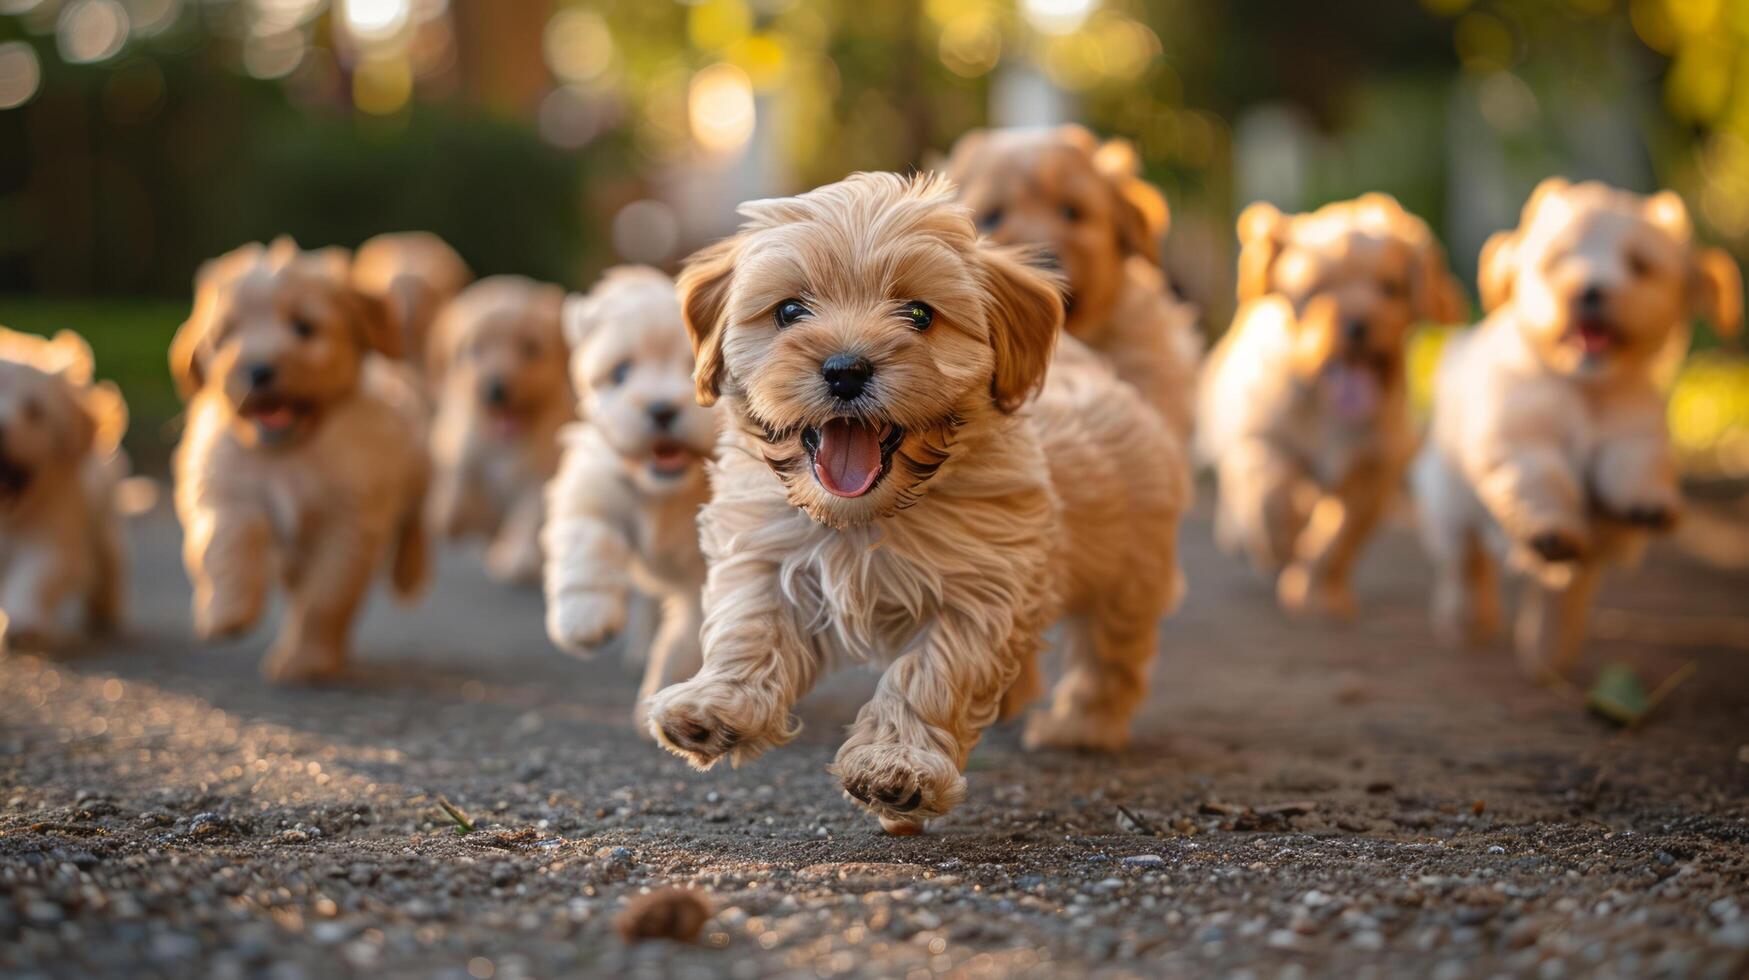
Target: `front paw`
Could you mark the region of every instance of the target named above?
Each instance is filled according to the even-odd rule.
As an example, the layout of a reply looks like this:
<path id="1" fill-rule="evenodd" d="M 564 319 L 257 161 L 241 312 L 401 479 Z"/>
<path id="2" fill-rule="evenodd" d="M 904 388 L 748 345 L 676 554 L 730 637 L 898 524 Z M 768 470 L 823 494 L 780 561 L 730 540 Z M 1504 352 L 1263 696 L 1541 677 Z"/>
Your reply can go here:
<path id="1" fill-rule="evenodd" d="M 650 697 L 644 707 L 647 729 L 657 742 L 699 770 L 709 769 L 724 757 L 732 755 L 737 763 L 758 755 L 767 748 L 789 740 L 797 730 L 787 724 L 787 716 L 768 694 L 734 682 L 697 676 L 691 680 L 665 688 Z"/>
<path id="2" fill-rule="evenodd" d="M 497 582 L 508 585 L 528 585 L 540 582 L 541 558 L 538 548 L 499 542 L 487 549 L 484 565 L 488 576 Z"/>
<path id="3" fill-rule="evenodd" d="M 892 834 L 905 835 L 921 832 L 924 821 L 944 814 L 965 800 L 965 780 L 952 760 L 936 751 L 912 745 L 887 742 L 873 742 L 842 747 L 830 771 L 839 777 L 844 793 L 880 818 L 883 828 Z"/>
<path id="4" fill-rule="evenodd" d="M 1611 513 L 1616 519 L 1633 526 L 1657 532 L 1665 532 L 1673 529 L 1679 521 L 1680 513 L 1679 509 L 1673 505 L 1656 502 L 1642 502 L 1630 504 Z"/>
<path id="5" fill-rule="evenodd" d="M 193 625 L 197 637 L 205 642 L 234 638 L 243 634 L 253 627 L 259 615 L 258 605 L 231 594 L 214 591 L 196 595 L 193 607 Z"/>
<path id="6" fill-rule="evenodd" d="M 1569 530 L 1550 528 L 1532 533 L 1525 542 L 1526 546 L 1544 562 L 1555 564 L 1574 562 L 1584 557 L 1589 548 L 1582 534 Z"/>
<path id="7" fill-rule="evenodd" d="M 624 630 L 627 614 L 627 599 L 623 594 L 611 592 L 582 592 L 569 594 L 548 604 L 547 631 L 552 642 L 562 650 L 577 656 L 590 656 Z"/>
<path id="8" fill-rule="evenodd" d="M 261 674 L 268 682 L 280 686 L 300 686 L 321 684 L 343 675 L 346 659 L 345 651 L 307 644 L 293 646 L 276 642 L 260 665 Z"/>
<path id="9" fill-rule="evenodd" d="M 1277 582 L 1278 601 L 1282 609 L 1291 615 L 1322 619 L 1335 622 L 1352 622 L 1356 615 L 1356 605 L 1352 593 L 1346 584 L 1318 576 L 1309 566 L 1297 563 L 1283 570 Z"/>

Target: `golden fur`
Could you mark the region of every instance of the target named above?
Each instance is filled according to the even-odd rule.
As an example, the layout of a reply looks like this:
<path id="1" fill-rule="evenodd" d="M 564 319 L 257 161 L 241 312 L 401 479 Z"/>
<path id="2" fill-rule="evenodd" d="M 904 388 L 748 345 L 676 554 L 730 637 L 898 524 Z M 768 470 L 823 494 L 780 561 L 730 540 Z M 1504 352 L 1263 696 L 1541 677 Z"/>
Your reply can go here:
<path id="1" fill-rule="evenodd" d="M 1122 380 L 1133 385 L 1189 440 L 1195 396 L 1195 376 L 1203 345 L 1194 308 L 1175 298 L 1159 265 L 1159 243 L 1170 222 L 1165 196 L 1139 177 L 1140 163 L 1129 143 L 1115 139 L 1101 145 L 1091 132 L 1077 124 L 1057 127 L 970 131 L 957 142 L 945 168 L 984 231 L 998 244 L 1030 244 L 1043 247 L 1061 268 L 1069 286 L 1064 329 L 1102 354 Z"/>
<path id="2" fill-rule="evenodd" d="M 420 513 L 427 477 L 421 400 L 410 372 L 387 359 L 399 353 L 399 335 L 379 302 L 348 285 L 348 257 L 339 250 L 304 252 L 284 237 L 271 245 L 249 244 L 204 265 L 197 279 L 194 309 L 171 343 L 171 369 L 188 403 L 186 428 L 174 460 L 176 507 L 185 531 L 184 560 L 195 589 L 193 612 L 196 633 L 204 639 L 240 634 L 260 619 L 273 568 L 290 595 L 282 630 L 262 666 L 267 677 L 282 682 L 317 680 L 341 672 L 348 656 L 350 625 L 374 575 L 388 559 L 397 592 L 410 599 L 423 585 L 428 569 Z"/>
<path id="3" fill-rule="evenodd" d="M 563 462 L 548 489 L 548 518 L 544 532 L 548 634 L 557 646 L 586 656 L 621 636 L 633 660 L 648 651 L 636 712 L 642 732 L 643 704 L 656 690 L 693 675 L 699 664 L 700 594 L 706 571 L 698 540 L 697 515 L 710 493 L 704 465 L 717 443 L 716 411 L 695 402 L 692 379 L 693 358 L 672 279 L 646 266 L 610 269 L 588 295 L 568 299 L 564 314 L 565 332 L 573 347 L 571 369 L 584 420 L 563 430 Z M 653 637 L 626 634 L 635 602 L 658 602 L 659 624 Z"/>
<path id="4" fill-rule="evenodd" d="M 1523 669 L 1536 677 L 1567 671 L 1582 650 L 1589 607 L 1605 566 L 1636 556 L 1647 532 L 1670 528 L 1682 506 L 1657 377 L 1660 365 L 1686 347 L 1688 319 L 1705 315 L 1724 335 L 1736 332 L 1742 317 L 1742 278 L 1734 262 L 1721 250 L 1697 247 L 1684 203 L 1670 191 L 1642 197 L 1593 182 L 1574 184 L 1552 177 L 1532 193 L 1517 229 L 1494 235 L 1484 246 L 1479 274 L 1487 317 L 1468 335 L 1452 342 L 1439 367 L 1432 434 L 1415 467 L 1425 540 L 1437 568 L 1433 613 L 1438 634 L 1449 642 L 1486 639 L 1499 625 L 1496 559 L 1529 576 L 1516 623 L 1516 649 Z"/>
<path id="5" fill-rule="evenodd" d="M 440 315 L 431 338 L 430 361 L 438 392 L 430 446 L 435 470 L 428 511 L 432 528 L 444 538 L 479 532 L 492 538 L 485 557 L 487 572 L 502 582 L 535 582 L 541 571 L 540 533 L 545 483 L 559 467 L 558 431 L 575 417 L 575 399 L 567 372 L 568 348 L 559 318 L 564 295 L 559 287 L 516 276 L 494 276 L 469 285 Z"/>
<path id="6" fill-rule="evenodd" d="M 1259 572 L 1274 579 L 1282 606 L 1290 611 L 1345 618 L 1354 614 L 1349 575 L 1360 549 L 1393 497 L 1415 442 L 1407 415 L 1404 353 L 1410 328 L 1419 321 L 1454 322 L 1462 316 L 1461 294 L 1440 247 L 1425 224 L 1384 194 L 1370 194 L 1301 215 L 1285 215 L 1268 204 L 1253 204 L 1240 217 L 1239 307 L 1233 324 L 1212 353 L 1202 383 L 1198 413 L 1198 454 L 1216 469 L 1219 485 L 1217 533 L 1225 548 L 1246 553 Z"/>
<path id="7" fill-rule="evenodd" d="M 443 307 L 472 281 L 473 275 L 463 259 L 442 238 L 427 232 L 404 232 L 379 235 L 362 243 L 354 255 L 350 280 L 358 290 L 382 301 L 392 321 L 400 328 L 403 353 L 413 365 L 426 362 L 428 337 Z"/>
<path id="8" fill-rule="evenodd" d="M 82 338 L 66 330 L 49 340 L 0 328 L 0 645 L 54 647 L 78 637 L 80 630 L 69 625 L 67 613 L 73 602 L 82 606 L 85 630 L 101 634 L 119 627 L 125 588 L 125 568 L 115 490 L 127 467 L 118 445 L 127 425 L 127 409 L 118 390 L 109 382 L 94 383 L 91 350 Z"/>
<path id="9" fill-rule="evenodd" d="M 1064 618 L 1068 665 L 1052 704 L 1029 720 L 1028 745 L 1111 748 L 1124 744 L 1155 648 L 1158 622 L 1180 593 L 1175 527 L 1190 493 L 1180 446 L 1164 422 L 1078 343 L 1065 338 L 1053 363 L 1062 310 L 1058 286 L 1017 252 L 979 239 L 969 213 L 940 178 L 863 173 L 798 197 L 749 203 L 740 233 L 693 256 L 679 282 L 701 401 L 724 400 L 726 430 L 700 526 L 709 572 L 704 594 L 703 667 L 696 677 L 656 693 L 647 708 L 653 735 L 697 767 L 750 758 L 796 734 L 790 709 L 829 662 L 874 661 L 887 665 L 874 698 L 863 706 L 832 768 L 848 791 L 895 832 L 914 832 L 963 800 L 965 760 L 984 728 L 1037 693 L 1035 655 L 1047 625 Z M 836 447 L 872 447 L 879 438 L 880 465 L 857 496 L 826 488 Z M 855 399 L 832 390 L 827 361 L 863 357 L 872 373 Z"/>

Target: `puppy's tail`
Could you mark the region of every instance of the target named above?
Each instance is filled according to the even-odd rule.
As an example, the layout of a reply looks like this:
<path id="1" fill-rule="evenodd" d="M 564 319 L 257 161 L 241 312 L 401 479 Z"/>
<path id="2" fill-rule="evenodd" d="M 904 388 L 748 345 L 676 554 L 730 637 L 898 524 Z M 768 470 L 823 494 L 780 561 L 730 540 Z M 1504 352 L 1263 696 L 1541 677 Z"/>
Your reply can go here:
<path id="1" fill-rule="evenodd" d="M 413 507 L 403 520 L 395 542 L 391 571 L 391 583 L 398 598 L 405 603 L 411 603 L 421 595 L 428 583 L 430 575 L 430 553 L 426 529 L 422 517 L 423 507 Z"/>

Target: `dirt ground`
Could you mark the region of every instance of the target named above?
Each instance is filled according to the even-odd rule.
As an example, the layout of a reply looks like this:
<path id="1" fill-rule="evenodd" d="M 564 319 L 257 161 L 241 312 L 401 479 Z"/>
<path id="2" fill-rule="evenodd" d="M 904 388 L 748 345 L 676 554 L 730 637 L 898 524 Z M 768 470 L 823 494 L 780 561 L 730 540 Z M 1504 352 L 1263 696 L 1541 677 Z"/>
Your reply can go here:
<path id="1" fill-rule="evenodd" d="M 629 976 L 1098 975 L 1745 976 L 1749 951 L 1749 574 L 1710 568 L 1671 545 L 1605 594 L 1589 665 L 1625 660 L 1653 679 L 1695 660 L 1699 669 L 1643 730 L 1626 735 L 1585 714 L 1576 696 L 1526 686 L 1503 651 L 1452 653 L 1431 645 L 1423 613 L 1427 574 L 1408 532 L 1398 527 L 1373 549 L 1362 572 L 1363 622 L 1345 629 L 1286 622 L 1244 570 L 1214 551 L 1204 519 L 1187 532 L 1188 602 L 1162 630 L 1162 655 L 1133 749 L 1114 758 L 1021 752 L 1013 725 L 993 730 L 971 760 L 969 803 L 919 838 L 884 838 L 823 770 L 870 677 L 842 675 L 805 703 L 799 742 L 739 770 L 697 775 L 631 733 L 627 706 L 636 681 L 620 663 L 571 661 L 544 642 L 538 596 L 489 585 L 467 553 L 447 555 L 435 593 L 413 611 L 377 599 L 362 633 L 357 676 L 333 690 L 270 690 L 255 673 L 269 634 L 205 649 L 190 641 L 174 523 L 161 513 L 134 523 L 135 619 L 129 642 L 52 660 L 19 652 L 0 660 L 0 970 L 9 975 L 319 978 L 345 974 L 515 978 L 573 973 Z M 695 944 L 623 942 L 613 924 L 630 898 L 669 883 L 695 886 L 715 909 Z M 441 795 L 471 816 L 478 829 L 462 837 L 437 805 Z"/>

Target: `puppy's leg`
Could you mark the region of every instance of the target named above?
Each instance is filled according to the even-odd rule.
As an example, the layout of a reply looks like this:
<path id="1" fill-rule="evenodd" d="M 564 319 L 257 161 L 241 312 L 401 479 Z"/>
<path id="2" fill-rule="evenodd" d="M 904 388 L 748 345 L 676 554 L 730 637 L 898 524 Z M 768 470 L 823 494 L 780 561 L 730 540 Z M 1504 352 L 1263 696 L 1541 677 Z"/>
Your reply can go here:
<path id="1" fill-rule="evenodd" d="M 203 641 L 233 636 L 248 630 L 259 619 L 266 599 L 268 560 L 272 546 L 271 526 L 265 513 L 253 507 L 214 507 L 199 504 L 185 512 L 184 562 L 194 586 L 193 617 L 195 632 Z"/>
<path id="2" fill-rule="evenodd" d="M 1362 546 L 1384 514 L 1399 474 L 1398 468 L 1375 462 L 1356 466 L 1337 489 L 1318 500 L 1295 546 L 1295 560 L 1283 571 L 1278 582 L 1278 599 L 1285 610 L 1344 620 L 1354 617 L 1355 607 L 1350 584 L 1352 566 Z"/>
<path id="3" fill-rule="evenodd" d="M 648 726 L 658 742 L 699 769 L 708 769 L 726 755 L 738 763 L 792 739 L 800 726 L 789 714 L 793 704 L 814 685 L 822 660 L 813 643 L 794 623 L 774 563 L 752 554 L 727 556 L 712 565 L 703 598 L 705 617 L 700 636 L 703 653 L 701 670 L 690 679 L 654 693 L 647 703 Z"/>
<path id="4" fill-rule="evenodd" d="M 660 690 L 694 676 L 703 664 L 699 636 L 704 616 L 700 596 L 694 591 L 691 595 L 675 594 L 667 596 L 661 604 L 661 624 L 649 651 L 634 713 L 634 726 L 641 735 L 649 736 L 646 706 L 650 698 Z"/>
<path id="5" fill-rule="evenodd" d="M 1233 446 L 1221 459 L 1218 472 L 1222 529 L 1229 544 L 1243 548 L 1258 573 L 1272 579 L 1293 555 L 1293 544 L 1305 519 L 1295 500 L 1297 487 L 1302 480 L 1298 467 L 1275 447 L 1260 439 L 1250 439 Z"/>
<path id="6" fill-rule="evenodd" d="M 545 555 L 543 582 L 546 601 L 546 628 L 550 640 L 561 649 L 578 656 L 589 656 L 624 629 L 632 585 L 631 578 L 632 548 L 619 524 L 597 510 L 594 502 L 572 491 L 563 472 L 552 487 L 547 524 L 542 533 Z"/>
<path id="7" fill-rule="evenodd" d="M 387 544 L 382 533 L 355 525 L 340 524 L 322 528 L 309 544 L 289 583 L 290 598 L 281 632 L 262 664 L 262 673 L 272 682 L 287 684 L 314 682 L 333 677 L 344 669 L 349 653 L 351 626 Z"/>
<path id="8" fill-rule="evenodd" d="M 984 728 L 996 720 L 1002 698 L 1020 672 L 1023 646 L 1037 642 L 1025 633 L 1005 639 L 989 638 L 978 625 L 946 612 L 931 627 L 918 648 L 897 658 L 883 675 L 873 698 L 862 707 L 831 768 L 848 794 L 873 811 L 890 834 L 920 833 L 925 820 L 943 815 L 964 800 L 966 782 L 960 772 Z"/>
<path id="9" fill-rule="evenodd" d="M 1526 582 L 1515 626 L 1515 646 L 1521 669 L 1534 680 L 1545 680 L 1565 675 L 1583 650 L 1590 608 L 1601 580 L 1602 567 L 1600 563 L 1588 561 L 1576 563 L 1565 583 L 1559 585 L 1533 578 Z"/>
<path id="10" fill-rule="evenodd" d="M 1432 607 L 1432 618 L 1436 639 L 1445 646 L 1481 645 L 1491 641 L 1499 628 L 1501 619 L 1498 572 L 1477 531 L 1473 528 L 1459 528 L 1452 532 L 1450 542 L 1434 553 L 1435 579 Z"/>
<path id="11" fill-rule="evenodd" d="M 499 582 L 521 584 L 539 582 L 542 569 L 542 556 L 540 539 L 544 514 L 543 488 L 535 487 L 523 491 L 512 505 L 498 529 L 486 553 L 486 567 L 489 575 Z"/>
<path id="12" fill-rule="evenodd" d="M 1585 507 L 1585 495 L 1579 479 L 1557 446 L 1529 445 L 1518 448 L 1496 461 L 1475 480 L 1476 495 L 1507 534 L 1537 562 L 1557 564 L 1571 562 L 1584 556 L 1591 547 Z"/>
<path id="13" fill-rule="evenodd" d="M 426 519 L 429 526 L 441 539 L 452 539 L 471 533 L 489 525 L 486 517 L 488 510 L 482 493 L 469 468 L 459 462 L 454 464 L 438 466 L 431 480 L 431 489 L 426 502 Z"/>
<path id="14" fill-rule="evenodd" d="M 120 530 L 112 513 L 96 516 L 98 524 L 93 530 L 92 553 L 92 576 L 85 597 L 87 625 L 93 634 L 102 635 L 112 633 L 121 626 L 125 603 L 125 559 Z"/>
<path id="15" fill-rule="evenodd" d="M 1029 749 L 1047 748 L 1104 751 L 1116 751 L 1128 744 L 1131 718 L 1146 692 L 1148 668 L 1156 652 L 1158 613 L 1149 617 L 1109 604 L 1082 620 L 1065 623 L 1066 672 L 1055 687 L 1049 709 L 1030 716 L 1022 743 Z"/>
<path id="16" fill-rule="evenodd" d="M 16 649 L 53 650 L 66 644 L 69 639 L 58 617 L 62 604 L 74 587 L 74 569 L 54 548 L 37 544 L 28 544 L 18 549 L 0 594 L 0 606 L 9 621 L 6 630 L 7 643 Z"/>
<path id="17" fill-rule="evenodd" d="M 1038 663 L 1038 651 L 1023 658 L 1016 678 L 1003 695 L 998 720 L 1005 721 L 1017 717 L 1037 699 L 1043 690 L 1043 679 Z"/>
<path id="18" fill-rule="evenodd" d="M 1631 524 L 1654 530 L 1666 530 L 1674 526 L 1680 516 L 1681 498 L 1674 461 L 1663 428 L 1662 415 L 1656 417 L 1656 429 L 1611 437 L 1600 446 L 1592 475 L 1592 486 L 1602 507 L 1613 517 Z"/>

